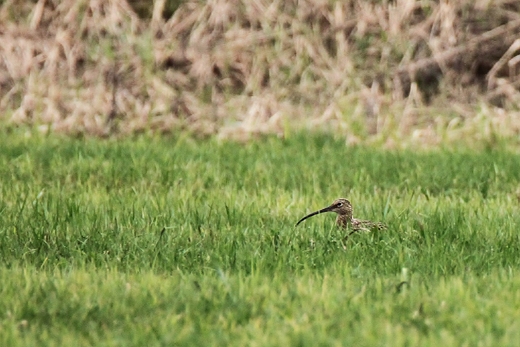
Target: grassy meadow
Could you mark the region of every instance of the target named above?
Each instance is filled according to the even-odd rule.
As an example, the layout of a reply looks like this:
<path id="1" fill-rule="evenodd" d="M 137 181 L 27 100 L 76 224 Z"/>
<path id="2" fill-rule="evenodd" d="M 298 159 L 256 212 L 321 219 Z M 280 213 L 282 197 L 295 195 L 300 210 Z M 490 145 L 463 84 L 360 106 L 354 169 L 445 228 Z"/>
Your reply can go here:
<path id="1" fill-rule="evenodd" d="M 246 144 L 193 139 L 183 135 L 102 140 L 31 136 L 3 131 L 0 138 L 0 346 L 294 346 L 461 346 L 516 346 L 520 338 L 520 280 L 519 199 L 520 160 L 515 153 L 499 149 L 477 152 L 468 150 L 388 151 L 366 147 L 346 147 L 344 141 L 328 135 L 300 133 L 283 138 L 269 137 Z M 333 214 L 315 216 L 295 228 L 294 223 L 305 214 L 328 205 L 339 196 L 352 200 L 355 217 L 380 221 L 389 225 L 386 232 L 355 235 L 343 243 L 344 232 L 335 228 Z"/>

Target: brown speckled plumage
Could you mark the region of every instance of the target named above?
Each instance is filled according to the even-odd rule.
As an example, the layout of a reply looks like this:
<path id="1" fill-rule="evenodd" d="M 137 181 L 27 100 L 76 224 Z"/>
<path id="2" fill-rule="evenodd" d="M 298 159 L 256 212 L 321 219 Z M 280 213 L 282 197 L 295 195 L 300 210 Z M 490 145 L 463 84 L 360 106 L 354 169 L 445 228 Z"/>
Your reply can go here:
<path id="1" fill-rule="evenodd" d="M 382 230 L 386 228 L 386 226 L 379 222 L 375 222 L 364 220 L 360 220 L 353 217 L 353 210 L 352 205 L 349 200 L 343 198 L 339 198 L 334 201 L 331 205 L 327 207 L 307 215 L 301 219 L 297 222 L 296 226 L 306 219 L 315 215 L 327 212 L 333 212 L 337 213 L 336 224 L 344 229 L 349 228 L 353 230 L 348 235 L 360 231 Z"/>

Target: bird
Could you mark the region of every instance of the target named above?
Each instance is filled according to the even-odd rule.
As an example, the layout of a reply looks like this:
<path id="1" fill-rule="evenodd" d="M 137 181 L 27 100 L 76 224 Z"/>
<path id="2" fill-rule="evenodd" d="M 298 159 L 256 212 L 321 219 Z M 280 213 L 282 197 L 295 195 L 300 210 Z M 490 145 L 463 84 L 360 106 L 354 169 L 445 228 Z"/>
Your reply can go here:
<path id="1" fill-rule="evenodd" d="M 346 237 L 356 232 L 363 231 L 382 230 L 386 229 L 386 225 L 380 222 L 375 222 L 353 218 L 353 208 L 351 202 L 344 198 L 338 198 L 329 206 L 309 214 L 300 219 L 296 224 L 297 226 L 306 219 L 318 214 L 329 212 L 337 212 L 336 225 L 344 229 L 350 228 L 353 230 Z"/>

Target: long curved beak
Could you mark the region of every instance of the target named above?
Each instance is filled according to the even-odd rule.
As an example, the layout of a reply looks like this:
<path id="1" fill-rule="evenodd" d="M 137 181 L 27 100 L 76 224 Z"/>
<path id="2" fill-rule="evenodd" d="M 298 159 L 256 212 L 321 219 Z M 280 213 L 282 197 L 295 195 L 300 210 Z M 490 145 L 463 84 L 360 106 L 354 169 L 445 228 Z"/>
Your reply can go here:
<path id="1" fill-rule="evenodd" d="M 330 206 L 329 206 L 320 210 L 313 212 L 300 219 L 296 224 L 295 226 L 297 226 L 302 222 L 307 219 L 318 214 L 324 213 L 327 212 L 331 212 L 332 208 L 333 210 L 333 205 L 332 205 Z"/>

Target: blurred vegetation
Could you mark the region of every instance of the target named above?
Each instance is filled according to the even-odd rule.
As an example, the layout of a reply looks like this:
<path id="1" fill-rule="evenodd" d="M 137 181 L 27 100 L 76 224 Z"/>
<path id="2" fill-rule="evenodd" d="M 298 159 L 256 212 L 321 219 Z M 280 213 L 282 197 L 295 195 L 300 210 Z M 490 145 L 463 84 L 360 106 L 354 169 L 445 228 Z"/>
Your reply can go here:
<path id="1" fill-rule="evenodd" d="M 145 0 L 128 0 L 129 5 L 131 6 L 141 19 L 148 19 L 148 20 L 152 18 L 153 8 L 153 1 Z M 180 5 L 186 2 L 186 0 L 165 0 L 164 10 L 162 14 L 163 19 L 167 20 L 171 17 Z"/>
<path id="2" fill-rule="evenodd" d="M 294 129 L 317 129 L 341 134 L 351 144 L 363 142 L 375 143 L 389 147 L 417 145 L 433 146 L 458 142 L 491 144 L 505 140 L 518 145 L 520 130 L 520 0 L 481 2 L 462 0 L 447 2 L 421 1 L 327 1 L 315 0 L 275 2 L 226 0 L 180 2 L 161 0 L 146 2 L 71 0 L 28 1 L 4 2 L 0 8 L 0 112 L 5 123 L 37 125 L 39 130 L 100 136 L 133 134 L 145 131 L 161 133 L 186 130 L 201 137 L 211 135 L 244 141 L 265 134 L 283 135 Z"/>

